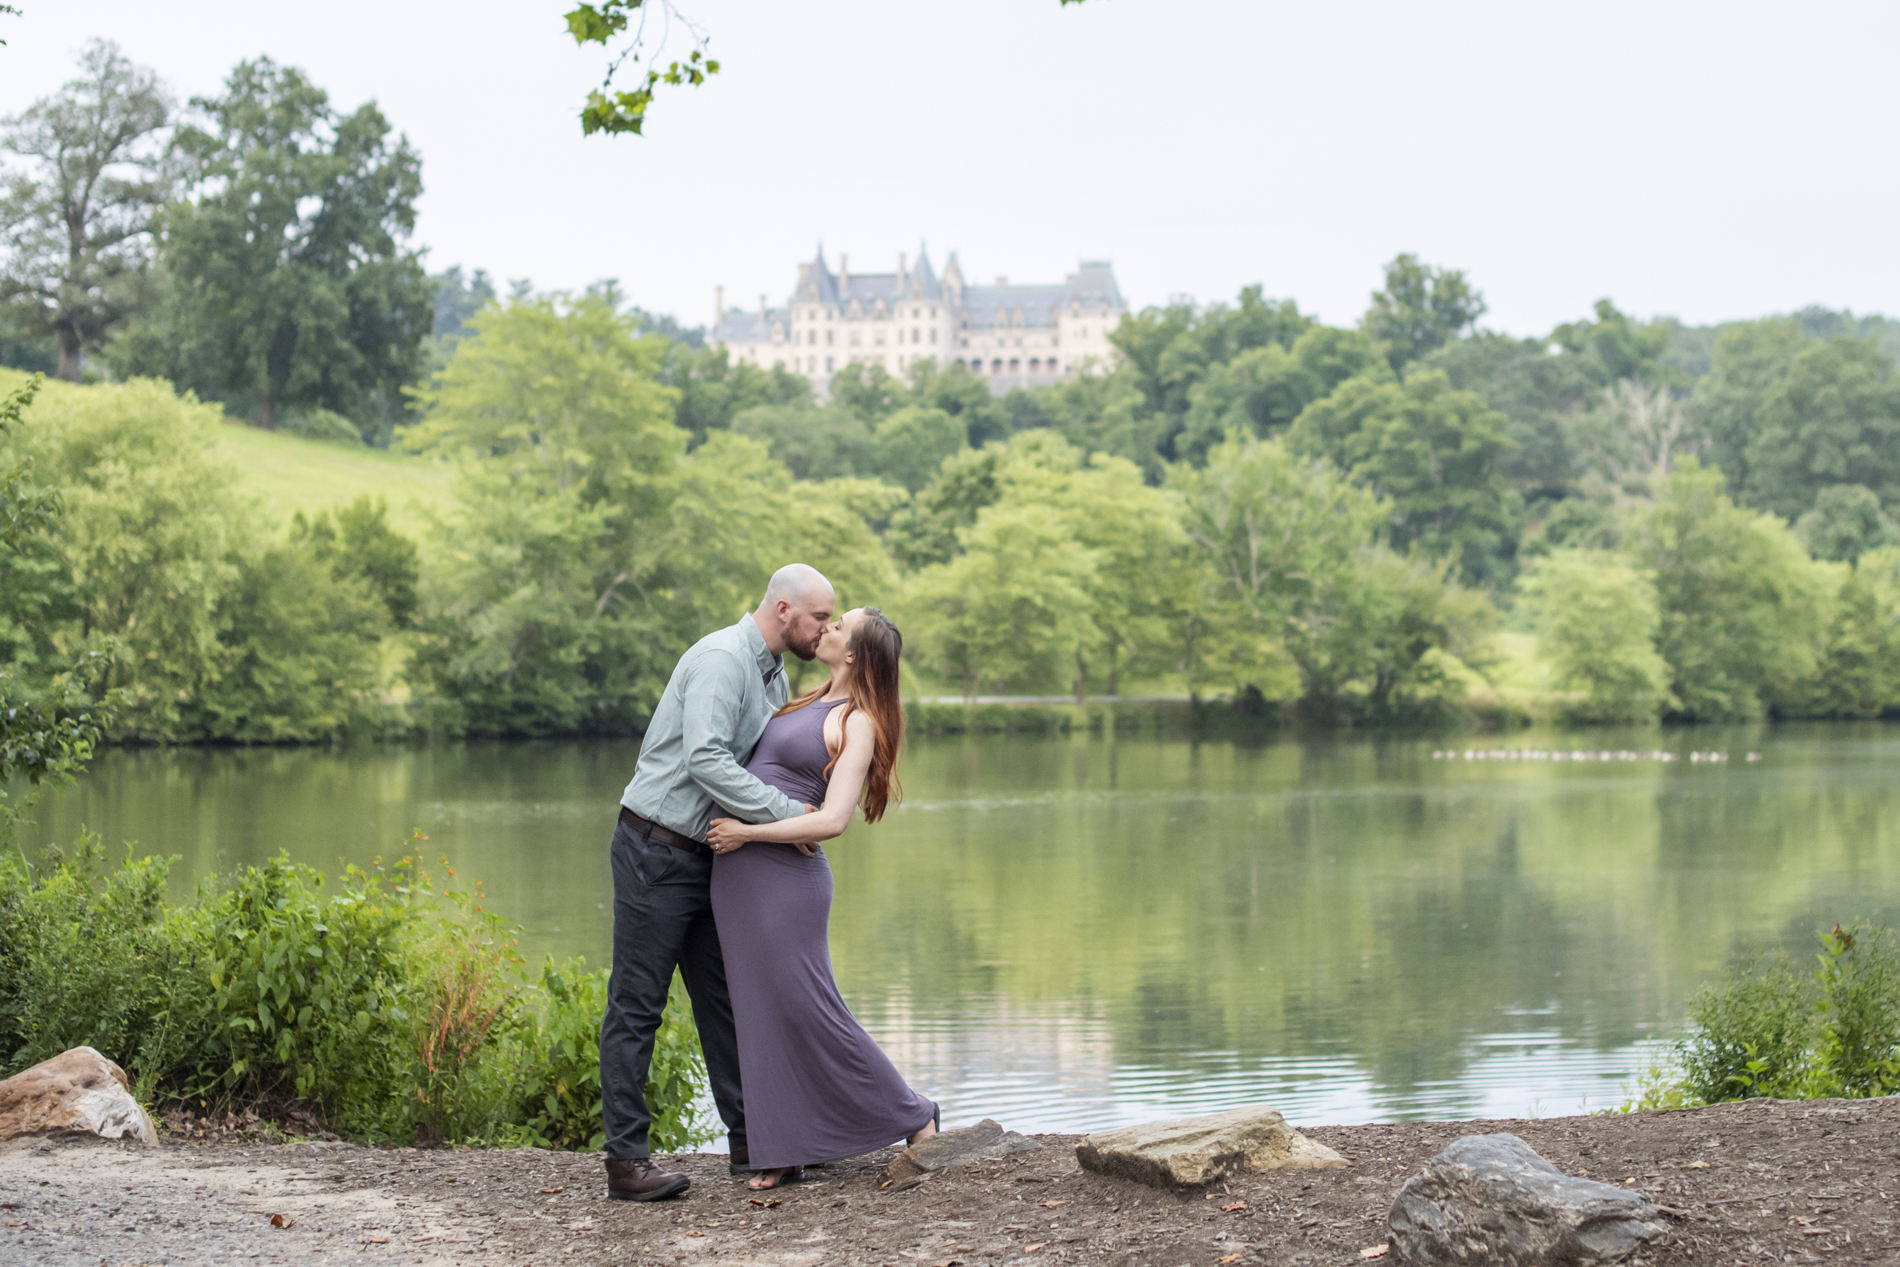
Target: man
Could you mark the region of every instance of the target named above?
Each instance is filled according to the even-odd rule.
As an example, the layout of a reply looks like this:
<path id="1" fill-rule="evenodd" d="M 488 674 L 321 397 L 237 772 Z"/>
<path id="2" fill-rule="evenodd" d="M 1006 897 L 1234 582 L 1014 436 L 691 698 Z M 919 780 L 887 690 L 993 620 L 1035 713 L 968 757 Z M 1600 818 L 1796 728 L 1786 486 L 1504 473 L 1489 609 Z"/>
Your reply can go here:
<path id="1" fill-rule="evenodd" d="M 704 839 L 714 804 L 749 823 L 777 821 L 811 811 L 744 770 L 767 722 L 788 699 L 783 652 L 810 662 L 836 602 L 832 586 L 817 570 L 793 563 L 775 573 L 757 610 L 699 641 L 680 659 L 656 708 L 623 800 L 611 848 L 615 905 L 612 975 L 599 1044 L 609 1199 L 647 1201 L 675 1196 L 690 1186 L 688 1176 L 663 1170 L 650 1160 L 651 1115 L 643 1093 L 673 971 L 678 967 L 690 995 L 715 1104 L 728 1131 L 733 1173 L 745 1168 L 747 1157 L 740 1073 L 733 1012 L 709 896 L 713 855 Z"/>

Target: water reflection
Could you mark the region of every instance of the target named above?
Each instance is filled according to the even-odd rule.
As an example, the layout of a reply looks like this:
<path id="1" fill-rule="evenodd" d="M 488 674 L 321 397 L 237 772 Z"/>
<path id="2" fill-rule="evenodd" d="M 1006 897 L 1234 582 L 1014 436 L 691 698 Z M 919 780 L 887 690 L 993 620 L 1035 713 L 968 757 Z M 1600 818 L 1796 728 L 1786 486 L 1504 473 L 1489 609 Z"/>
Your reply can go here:
<path id="1" fill-rule="evenodd" d="M 1815 925 L 1858 916 L 1900 917 L 1900 733 L 1874 725 L 1592 735 L 1599 749 L 1682 753 L 1675 763 L 1433 759 L 1443 743 L 1389 739 L 1242 746 L 1097 738 L 920 741 L 904 768 L 909 797 L 902 811 L 835 844 L 834 962 L 848 999 L 921 1090 L 943 1099 L 956 1121 L 990 1113 L 1021 1129 L 1081 1129 L 1266 1100 L 1307 1122 L 1564 1113 L 1609 1105 L 1697 986 L 1741 945 L 1774 938 L 1803 949 Z M 277 851 L 327 868 L 398 851 L 417 828 L 525 926 L 524 949 L 604 962 L 608 940 L 606 841 L 634 746 L 600 743 L 327 752 L 108 752 L 86 783 L 42 814 L 51 837 L 70 837 L 80 824 L 184 858 L 176 882 Z M 1762 762 L 1691 763 L 1691 751 L 1762 752 Z M 1570 737 L 1529 735 L 1502 741 L 1516 748 L 1570 749 Z"/>

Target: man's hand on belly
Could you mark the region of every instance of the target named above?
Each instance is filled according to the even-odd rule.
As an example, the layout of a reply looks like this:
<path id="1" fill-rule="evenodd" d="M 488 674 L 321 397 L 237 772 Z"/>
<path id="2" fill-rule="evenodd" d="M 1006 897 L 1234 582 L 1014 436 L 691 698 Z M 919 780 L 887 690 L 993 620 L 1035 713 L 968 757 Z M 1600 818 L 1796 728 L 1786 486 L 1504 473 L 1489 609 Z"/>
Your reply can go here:
<path id="1" fill-rule="evenodd" d="M 817 842 L 793 842 L 793 846 L 800 851 L 803 856 L 809 857 L 814 856 L 818 846 Z M 817 812 L 817 807 L 805 802 L 803 806 L 805 814 L 811 814 Z"/>

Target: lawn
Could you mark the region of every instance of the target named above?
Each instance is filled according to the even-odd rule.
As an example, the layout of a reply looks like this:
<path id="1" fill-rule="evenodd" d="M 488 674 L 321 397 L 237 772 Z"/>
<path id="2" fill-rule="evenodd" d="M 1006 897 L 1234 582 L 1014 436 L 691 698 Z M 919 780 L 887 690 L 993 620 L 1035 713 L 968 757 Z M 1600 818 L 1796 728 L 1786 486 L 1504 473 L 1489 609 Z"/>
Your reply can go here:
<path id="1" fill-rule="evenodd" d="M 421 536 L 428 527 L 427 509 L 446 503 L 451 469 L 440 462 L 335 442 L 310 440 L 288 433 L 268 432 L 236 422 L 223 425 L 214 452 L 239 470 L 242 489 L 265 500 L 272 520 L 285 523 L 296 511 L 310 512 L 347 504 L 364 494 L 386 500 L 392 525 L 411 537 Z"/>

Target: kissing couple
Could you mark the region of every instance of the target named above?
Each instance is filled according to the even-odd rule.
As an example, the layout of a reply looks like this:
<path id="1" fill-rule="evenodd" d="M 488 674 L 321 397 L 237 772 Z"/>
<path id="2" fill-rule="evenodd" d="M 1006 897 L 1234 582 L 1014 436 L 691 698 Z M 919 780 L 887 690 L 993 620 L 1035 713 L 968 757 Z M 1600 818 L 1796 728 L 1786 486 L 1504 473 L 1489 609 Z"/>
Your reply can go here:
<path id="1" fill-rule="evenodd" d="M 690 1180 L 651 1161 L 645 1089 L 657 1032 L 676 966 L 689 993 L 714 1100 L 728 1133 L 730 1174 L 750 1173 L 749 1187 L 760 1190 L 800 1179 L 803 1165 L 832 1161 L 927 1137 L 941 1125 L 938 1105 L 913 1091 L 844 1004 L 832 973 L 826 934 L 834 881 L 820 842 L 844 833 L 857 806 L 874 823 L 901 792 L 895 768 L 904 728 L 898 684 L 902 635 L 878 609 L 861 606 L 834 619 L 834 587 L 807 564 L 790 564 L 775 572 L 756 611 L 701 639 L 681 657 L 656 707 L 622 802 L 611 848 L 614 895 L 613 966 L 599 1046 L 609 1198 L 650 1202 L 685 1192 Z M 830 671 L 825 685 L 790 700 L 782 656 L 787 650 Z"/>

